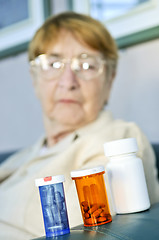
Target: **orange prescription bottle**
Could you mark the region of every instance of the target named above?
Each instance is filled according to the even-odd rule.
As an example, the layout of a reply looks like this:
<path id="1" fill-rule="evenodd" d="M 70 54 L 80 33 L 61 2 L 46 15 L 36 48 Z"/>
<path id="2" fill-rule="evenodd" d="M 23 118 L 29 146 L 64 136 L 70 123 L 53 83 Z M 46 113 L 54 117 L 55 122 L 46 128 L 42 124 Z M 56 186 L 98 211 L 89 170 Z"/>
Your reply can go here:
<path id="1" fill-rule="evenodd" d="M 101 225 L 112 221 L 112 219 L 110 213 L 109 205 L 106 190 L 104 179 L 103 175 L 105 172 L 104 166 L 99 166 L 92 168 L 88 169 L 84 169 L 73 171 L 71 172 L 71 176 L 73 180 L 75 180 L 76 189 L 78 194 L 79 202 L 83 219 L 84 225 L 85 227 Z"/>

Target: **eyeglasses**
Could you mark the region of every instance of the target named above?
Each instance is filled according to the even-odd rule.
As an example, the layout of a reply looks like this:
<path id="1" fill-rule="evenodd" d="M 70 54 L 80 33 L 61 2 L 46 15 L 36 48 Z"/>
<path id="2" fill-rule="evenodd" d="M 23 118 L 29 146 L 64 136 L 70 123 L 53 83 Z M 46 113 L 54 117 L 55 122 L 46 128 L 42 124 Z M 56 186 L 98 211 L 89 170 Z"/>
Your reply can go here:
<path id="1" fill-rule="evenodd" d="M 77 77 L 81 78 L 83 80 L 90 80 L 98 76 L 103 72 L 104 66 L 106 64 L 106 60 L 104 59 L 100 56 L 94 56 L 84 53 L 80 55 L 71 59 L 68 59 L 60 57 L 61 56 L 42 54 L 40 55 L 30 62 L 31 67 L 37 70 L 41 75 L 44 79 L 49 80 L 57 79 L 64 71 L 66 64 L 70 64 L 71 70 L 75 73 Z"/>

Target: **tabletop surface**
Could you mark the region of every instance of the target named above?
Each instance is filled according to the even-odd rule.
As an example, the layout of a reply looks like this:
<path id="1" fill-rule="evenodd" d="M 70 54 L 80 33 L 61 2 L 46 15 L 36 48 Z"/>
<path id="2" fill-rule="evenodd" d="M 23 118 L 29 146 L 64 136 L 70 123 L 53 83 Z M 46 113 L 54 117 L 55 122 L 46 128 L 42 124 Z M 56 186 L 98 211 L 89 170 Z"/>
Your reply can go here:
<path id="1" fill-rule="evenodd" d="M 159 239 L 159 203 L 152 205 L 149 210 L 137 213 L 118 215 L 114 216 L 112 222 L 100 226 L 94 227 L 85 227 L 82 225 L 75 227 L 70 230 L 70 234 L 68 234 L 54 238 L 50 238 L 42 237 L 34 239 L 35 240 L 49 240 L 53 239 L 60 240 L 90 240 L 88 239 L 94 240 L 98 239 L 99 240 L 113 240 L 117 239 L 124 240 L 155 240 Z"/>

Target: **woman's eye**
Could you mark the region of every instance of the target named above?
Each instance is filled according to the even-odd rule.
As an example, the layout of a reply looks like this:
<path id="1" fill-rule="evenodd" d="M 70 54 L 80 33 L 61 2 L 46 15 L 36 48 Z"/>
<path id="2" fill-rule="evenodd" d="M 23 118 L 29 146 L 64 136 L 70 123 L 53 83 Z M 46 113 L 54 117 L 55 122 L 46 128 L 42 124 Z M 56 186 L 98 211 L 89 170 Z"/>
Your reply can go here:
<path id="1" fill-rule="evenodd" d="M 96 68 L 95 65 L 93 65 L 89 64 L 89 68 L 90 70 L 94 70 Z"/>
<path id="2" fill-rule="evenodd" d="M 85 70 L 92 70 L 96 69 L 95 65 L 93 64 L 87 63 L 83 63 L 82 68 Z"/>
<path id="3" fill-rule="evenodd" d="M 49 66 L 55 69 L 57 69 L 61 68 L 62 65 L 60 61 L 55 61 L 51 63 L 50 62 Z"/>
<path id="4" fill-rule="evenodd" d="M 86 62 L 82 63 L 82 69 L 85 70 L 92 70 L 96 67 L 94 65 Z"/>

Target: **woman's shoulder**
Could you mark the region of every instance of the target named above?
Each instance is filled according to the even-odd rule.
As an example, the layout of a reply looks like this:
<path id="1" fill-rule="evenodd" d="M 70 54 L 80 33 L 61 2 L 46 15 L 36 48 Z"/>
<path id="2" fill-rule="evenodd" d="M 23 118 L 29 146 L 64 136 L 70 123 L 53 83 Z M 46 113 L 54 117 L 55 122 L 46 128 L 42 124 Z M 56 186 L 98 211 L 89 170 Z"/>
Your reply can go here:
<path id="1" fill-rule="evenodd" d="M 129 122 L 122 119 L 117 119 L 113 118 L 112 114 L 108 111 L 102 111 L 97 119 L 89 125 L 82 129 L 82 130 L 83 131 L 79 130 L 79 135 L 85 137 L 94 138 L 92 139 L 99 141 L 100 139 L 111 140 L 109 141 L 122 138 L 135 137 L 138 135 L 142 135 L 143 133 L 139 126 L 134 122 Z"/>
<path id="2" fill-rule="evenodd" d="M 42 141 L 42 138 L 40 138 L 36 143 L 27 147 L 17 150 L 2 162 L 0 166 L 0 173 L 3 172 L 3 176 L 5 174 L 6 176 L 11 174 L 17 170 L 20 167 L 24 164 L 28 162 L 32 157 L 34 155 L 35 155 L 38 150 L 39 147 Z"/>
<path id="3" fill-rule="evenodd" d="M 77 141 L 77 146 L 76 150 L 78 151 L 79 148 L 80 154 L 81 155 L 85 154 L 90 155 L 104 154 L 103 147 L 104 143 L 107 142 L 121 139 L 126 138 L 136 138 L 137 141 L 140 149 L 143 150 L 146 146 L 150 145 L 148 140 L 147 138 L 141 129 L 135 122 L 131 122 L 125 121 L 121 119 L 115 119 L 109 116 L 109 122 L 107 113 L 104 113 L 90 128 L 90 126 L 86 127 L 85 128 L 83 132 L 78 132 L 80 133 L 79 138 Z"/>

